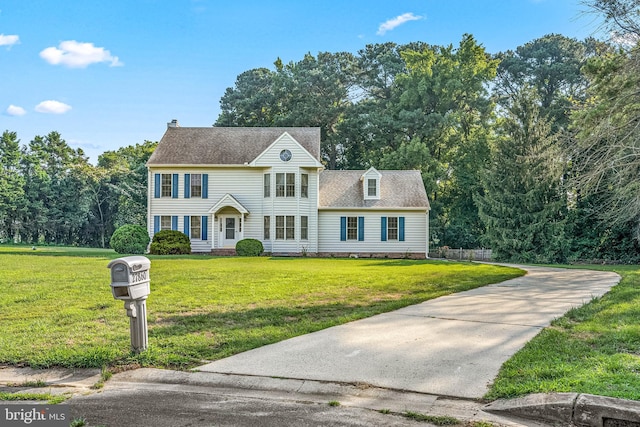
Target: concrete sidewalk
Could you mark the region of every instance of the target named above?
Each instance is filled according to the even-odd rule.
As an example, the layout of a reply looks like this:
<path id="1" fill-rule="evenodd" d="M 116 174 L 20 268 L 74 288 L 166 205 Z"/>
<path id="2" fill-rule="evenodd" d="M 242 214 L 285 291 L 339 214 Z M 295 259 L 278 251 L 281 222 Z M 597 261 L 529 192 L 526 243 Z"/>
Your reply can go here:
<path id="1" fill-rule="evenodd" d="M 201 366 L 197 370 L 205 372 L 370 385 L 375 387 L 459 398 L 481 398 L 497 374 L 502 364 L 555 318 L 604 294 L 621 279 L 616 273 L 519 266 L 529 272 L 526 276 L 429 301 L 392 312 L 334 327 L 253 350 Z"/>

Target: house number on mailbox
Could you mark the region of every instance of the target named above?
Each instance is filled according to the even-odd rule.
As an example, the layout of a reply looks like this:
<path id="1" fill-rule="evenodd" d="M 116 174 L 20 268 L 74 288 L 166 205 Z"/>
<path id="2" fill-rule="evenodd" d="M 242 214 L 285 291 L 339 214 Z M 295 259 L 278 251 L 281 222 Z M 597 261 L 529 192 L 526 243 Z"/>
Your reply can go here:
<path id="1" fill-rule="evenodd" d="M 141 271 L 139 272 L 132 272 L 131 277 L 132 277 L 132 281 L 135 283 L 147 280 L 147 275 L 148 271 Z"/>

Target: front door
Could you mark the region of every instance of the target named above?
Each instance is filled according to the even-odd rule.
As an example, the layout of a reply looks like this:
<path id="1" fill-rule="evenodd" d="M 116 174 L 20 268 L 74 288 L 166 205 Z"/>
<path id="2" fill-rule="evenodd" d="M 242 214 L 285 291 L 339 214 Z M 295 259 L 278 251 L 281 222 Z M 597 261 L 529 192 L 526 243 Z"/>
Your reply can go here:
<path id="1" fill-rule="evenodd" d="M 240 236 L 241 232 L 240 227 L 240 217 L 234 216 L 221 216 L 220 221 L 220 238 L 221 246 L 225 248 L 234 248 L 238 240 L 240 240 Z"/>

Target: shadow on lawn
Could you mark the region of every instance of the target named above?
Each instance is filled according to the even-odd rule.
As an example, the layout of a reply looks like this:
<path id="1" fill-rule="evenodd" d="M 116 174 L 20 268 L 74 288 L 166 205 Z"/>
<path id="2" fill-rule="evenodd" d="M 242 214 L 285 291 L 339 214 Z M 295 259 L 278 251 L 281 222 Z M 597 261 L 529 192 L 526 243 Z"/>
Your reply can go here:
<path id="1" fill-rule="evenodd" d="M 366 306 L 339 304 L 331 304 L 309 307 L 270 307 L 236 311 L 168 316 L 150 324 L 149 339 L 165 343 L 162 346 L 172 353 L 171 359 L 176 361 L 164 363 L 168 366 L 181 368 L 196 366 L 204 360 L 213 361 L 256 348 L 295 337 L 400 308 L 419 301 L 405 300 L 401 302 L 395 301 L 382 301 Z"/>
<path id="2" fill-rule="evenodd" d="M 196 314 L 178 315 L 163 317 L 150 324 L 150 336 L 161 338 L 182 335 L 186 333 L 209 332 L 227 332 L 235 330 L 243 330 L 276 327 L 285 327 L 291 330 L 300 330 L 304 332 L 312 330 L 317 330 L 397 308 L 397 301 L 386 301 L 367 306 L 363 306 L 340 304 L 331 304 L 308 307 L 276 307 L 256 308 L 240 311 L 216 312 Z M 408 305 L 406 301 L 403 305 Z"/>

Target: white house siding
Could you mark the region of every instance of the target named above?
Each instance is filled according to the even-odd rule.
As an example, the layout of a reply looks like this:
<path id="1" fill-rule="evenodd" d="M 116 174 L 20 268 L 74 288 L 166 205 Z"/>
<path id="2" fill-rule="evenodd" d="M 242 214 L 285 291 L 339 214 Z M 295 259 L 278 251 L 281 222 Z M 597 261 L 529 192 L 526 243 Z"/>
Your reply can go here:
<path id="1" fill-rule="evenodd" d="M 318 243 L 319 247 L 318 252 L 322 254 L 382 254 L 386 253 L 395 254 L 418 254 L 427 256 L 428 250 L 426 246 L 428 227 L 428 219 L 426 211 L 390 210 L 320 210 L 318 215 L 319 233 Z M 344 216 L 364 217 L 364 241 L 352 240 L 340 241 L 341 228 L 340 219 Z M 393 240 L 381 241 L 381 217 L 405 217 L 404 233 L 405 241 Z"/>
<path id="2" fill-rule="evenodd" d="M 244 218 L 242 238 L 253 238 L 262 241 L 266 252 L 288 253 L 317 252 L 317 228 L 318 173 L 316 168 L 302 169 L 292 162 L 288 164 L 272 168 L 250 167 L 221 167 L 149 168 L 149 206 L 148 231 L 152 238 L 154 233 L 154 216 L 178 216 L 178 231 L 184 231 L 184 216 L 208 216 L 208 235 L 205 241 L 195 236 L 191 237 L 192 252 L 207 252 L 220 247 L 219 238 L 220 224 L 217 217 L 208 212 L 225 194 L 230 194 L 250 212 Z M 200 197 L 184 198 L 184 173 L 192 173 L 208 174 L 208 198 L 204 199 Z M 178 198 L 167 197 L 155 198 L 155 181 L 154 177 L 155 173 L 168 174 L 178 174 Z M 292 215 L 296 217 L 295 240 L 275 240 L 275 215 Z M 275 173 L 296 173 L 296 197 L 275 197 Z M 300 173 L 309 173 L 309 198 L 300 198 Z M 300 216 L 308 216 L 308 226 L 309 240 L 300 241 Z M 272 173 L 271 182 L 271 197 L 265 199 L 263 191 L 263 175 L 268 172 Z M 264 240 L 264 215 L 271 215 L 271 240 Z M 231 208 L 225 208 L 221 213 L 235 212 Z"/>
<path id="3" fill-rule="evenodd" d="M 153 238 L 154 228 L 154 216 L 163 215 L 178 216 L 178 231 L 184 231 L 184 216 L 208 216 L 207 240 L 202 240 L 193 236 L 191 240 L 193 252 L 209 252 L 212 248 L 213 241 L 217 241 L 217 222 L 209 211 L 222 197 L 228 193 L 234 196 L 250 213 L 246 216 L 243 231 L 245 237 L 262 238 L 262 171 L 254 168 L 157 168 L 150 168 L 149 183 L 149 199 L 150 203 L 148 225 L 149 234 Z M 194 197 L 184 199 L 184 173 L 193 173 L 208 174 L 208 198 Z M 178 198 L 165 197 L 155 198 L 155 182 L 154 173 L 163 173 L 178 174 Z"/>
<path id="4" fill-rule="evenodd" d="M 264 169 L 263 173 L 271 173 L 271 197 L 264 198 L 262 217 L 271 216 L 270 240 L 263 241 L 265 251 L 275 253 L 297 253 L 306 252 L 313 253 L 317 252 L 317 211 L 318 189 L 318 172 L 316 168 L 301 168 L 294 164 L 282 164 L 276 167 Z M 275 197 L 276 191 L 276 173 L 296 173 L 296 192 L 295 197 Z M 281 215 L 286 216 L 295 216 L 295 240 L 284 240 L 276 239 L 276 217 Z M 308 198 L 300 198 L 301 173 L 309 174 L 308 189 Z M 308 216 L 308 240 L 300 240 L 300 216 Z M 264 237 L 261 231 L 260 240 Z"/>
<path id="5" fill-rule="evenodd" d="M 210 203 L 207 211 L 225 195 L 230 194 L 250 212 L 244 218 L 242 234 L 242 238 L 262 239 L 262 192 L 263 180 L 261 170 L 250 168 L 216 168 L 209 171 L 209 195 Z M 211 231 L 214 243 L 213 248 L 221 247 L 219 240 L 219 220 L 210 214 L 215 227 Z M 230 211 L 228 207 L 221 213 Z M 208 250 L 212 249 L 210 245 Z"/>
<path id="6" fill-rule="evenodd" d="M 307 167 L 320 166 L 319 161 L 312 156 L 288 134 L 286 132 L 267 149 L 252 163 L 256 166 L 270 167 L 273 166 L 283 165 L 299 167 Z M 287 149 L 291 151 L 292 155 L 292 159 L 288 162 L 283 162 L 280 158 L 280 153 L 283 149 Z"/>

